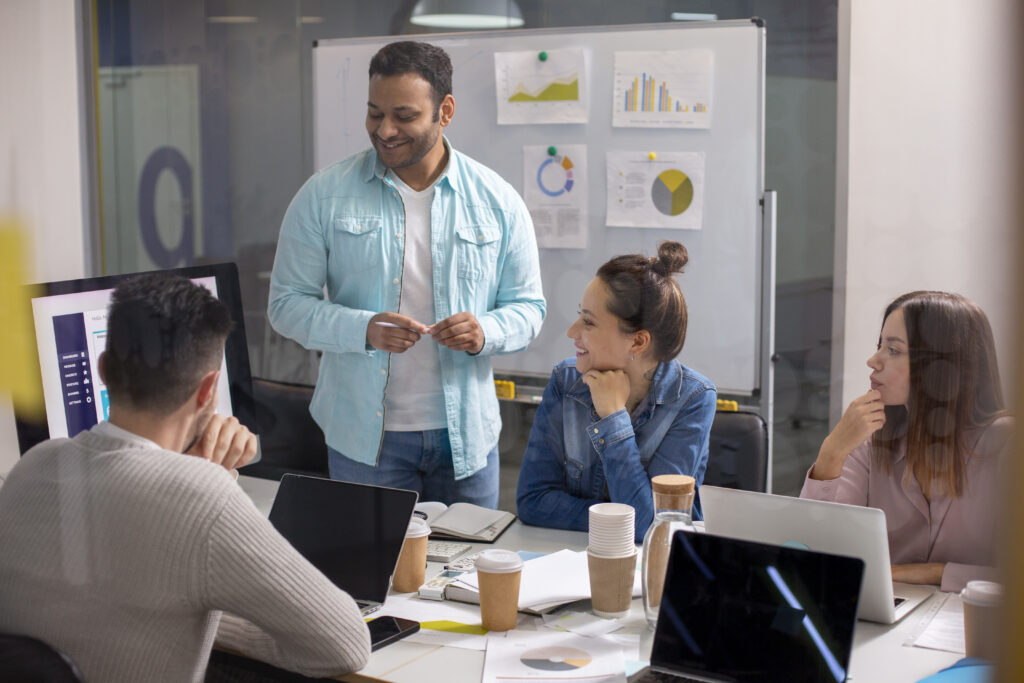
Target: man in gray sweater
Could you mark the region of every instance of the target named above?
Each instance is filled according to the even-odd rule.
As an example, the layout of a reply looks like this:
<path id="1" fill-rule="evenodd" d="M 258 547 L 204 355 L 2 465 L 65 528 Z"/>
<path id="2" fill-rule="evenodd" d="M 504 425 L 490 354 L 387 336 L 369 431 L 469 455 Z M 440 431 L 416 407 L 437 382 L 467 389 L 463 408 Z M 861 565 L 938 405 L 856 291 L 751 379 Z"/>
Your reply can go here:
<path id="1" fill-rule="evenodd" d="M 108 323 L 107 349 L 98 363 L 110 397 L 109 420 L 73 438 L 48 440 L 25 454 L 0 489 L 0 631 L 37 637 L 72 658 L 87 681 L 202 681 L 214 638 L 230 649 L 306 675 L 335 675 L 363 668 L 369 655 L 369 633 L 353 600 L 324 577 L 281 537 L 235 482 L 230 469 L 251 459 L 251 435 L 233 421 L 214 416 L 220 360 L 232 324 L 226 307 L 203 288 L 179 277 L 152 273 L 124 283 L 114 291 Z"/>

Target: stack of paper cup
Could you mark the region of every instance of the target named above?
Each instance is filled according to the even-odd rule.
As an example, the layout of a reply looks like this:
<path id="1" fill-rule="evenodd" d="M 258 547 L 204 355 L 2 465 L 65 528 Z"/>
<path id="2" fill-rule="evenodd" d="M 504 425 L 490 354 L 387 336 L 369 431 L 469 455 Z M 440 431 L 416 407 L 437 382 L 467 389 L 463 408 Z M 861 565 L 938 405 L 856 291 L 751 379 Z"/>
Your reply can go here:
<path id="1" fill-rule="evenodd" d="M 628 612 L 632 596 L 637 553 L 634 541 L 634 529 L 635 511 L 632 506 L 618 503 L 600 503 L 589 507 L 589 534 L 588 563 L 593 611 L 597 616 L 613 618 L 623 616 Z"/>

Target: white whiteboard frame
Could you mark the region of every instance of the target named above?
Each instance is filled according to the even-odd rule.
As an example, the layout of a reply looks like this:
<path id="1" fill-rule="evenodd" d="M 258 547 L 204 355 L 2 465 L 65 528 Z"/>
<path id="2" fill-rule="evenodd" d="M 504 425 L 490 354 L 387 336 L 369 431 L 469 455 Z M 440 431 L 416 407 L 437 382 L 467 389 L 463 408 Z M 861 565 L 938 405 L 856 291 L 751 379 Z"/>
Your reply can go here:
<path id="1" fill-rule="evenodd" d="M 774 305 L 774 224 L 767 225 L 764 210 L 764 136 L 765 30 L 758 20 L 539 29 L 357 38 L 319 41 L 313 49 L 314 160 L 317 169 L 369 146 L 364 124 L 368 61 L 378 47 L 394 40 L 423 40 L 447 49 L 453 60 L 456 116 L 447 134 L 454 147 L 500 172 L 520 193 L 523 189 L 522 146 L 530 144 L 588 144 L 588 169 L 590 180 L 590 245 L 586 251 L 540 249 L 549 314 L 540 336 L 525 353 L 494 357 L 494 366 L 502 373 L 547 375 L 555 362 L 573 353 L 563 331 L 575 316 L 577 299 L 599 264 L 614 254 L 639 250 L 652 255 L 662 239 L 677 239 L 687 245 L 692 260 L 680 281 L 689 302 L 690 326 L 680 361 L 709 376 L 723 394 L 751 397 L 760 403 L 762 416 L 770 423 L 772 330 Z M 615 50 L 684 49 L 707 46 L 715 50 L 713 115 L 711 131 L 686 129 L 611 128 L 611 59 Z M 605 227 L 605 150 L 706 151 L 707 160 L 705 227 L 701 232 Z M 589 123 L 497 126 L 492 52 L 571 47 L 588 47 Z M 712 246 L 711 222 L 728 223 L 741 213 L 742 226 L 728 245 Z M 743 192 L 721 197 L 714 194 L 724 174 L 744 174 Z M 742 138 L 742 158 L 699 145 L 701 140 L 714 140 L 717 132 L 725 148 Z M 723 58 L 728 49 L 742 50 L 742 74 Z M 742 116 L 730 117 L 734 97 L 742 103 Z"/>

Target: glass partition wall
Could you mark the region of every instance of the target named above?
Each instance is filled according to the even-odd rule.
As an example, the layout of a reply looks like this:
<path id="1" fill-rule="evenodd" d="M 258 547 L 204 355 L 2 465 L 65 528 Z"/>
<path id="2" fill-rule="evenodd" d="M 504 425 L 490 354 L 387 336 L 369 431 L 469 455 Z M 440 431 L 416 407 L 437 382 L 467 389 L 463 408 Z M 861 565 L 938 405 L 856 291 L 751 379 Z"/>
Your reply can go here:
<path id="1" fill-rule="evenodd" d="M 96 63 L 95 73 L 101 224 L 94 273 L 111 274 L 234 259 L 239 266 L 251 363 L 255 376 L 313 384 L 319 363 L 316 355 L 275 334 L 266 322 L 268 285 L 281 219 L 294 193 L 313 171 L 311 120 L 311 45 L 318 39 L 452 31 L 419 24 L 428 5 L 445 5 L 439 0 L 94 0 Z M 832 294 L 835 163 L 837 12 L 836 1 L 796 0 L 637 0 L 627 3 L 598 0 L 494 0 L 480 4 L 504 15 L 500 21 L 535 28 L 763 17 L 767 24 L 766 186 L 779 192 L 775 404 L 774 491 L 795 494 L 827 431 Z M 533 411 L 519 404 L 503 408 L 503 506 L 507 508 Z"/>

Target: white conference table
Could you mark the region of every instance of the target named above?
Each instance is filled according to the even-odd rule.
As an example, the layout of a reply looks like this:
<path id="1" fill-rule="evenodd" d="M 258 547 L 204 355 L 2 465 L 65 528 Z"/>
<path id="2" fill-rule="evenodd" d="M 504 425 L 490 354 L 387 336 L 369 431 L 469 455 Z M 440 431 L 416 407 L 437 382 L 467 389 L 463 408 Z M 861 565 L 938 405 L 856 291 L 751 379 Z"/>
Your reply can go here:
<path id="1" fill-rule="evenodd" d="M 900 683 L 916 681 L 955 663 L 963 655 L 903 645 L 917 626 L 928 605 L 941 594 L 936 594 L 896 624 L 889 626 L 858 620 L 855 630 L 849 680 L 855 683 Z M 343 681 L 390 681 L 396 683 L 476 683 L 481 681 L 484 661 L 483 651 L 416 643 L 403 640 L 387 646 L 372 654 L 368 665 L 358 673 L 342 677 Z M 494 544 L 472 544 L 474 550 L 492 547 L 548 553 L 563 549 L 584 550 L 587 544 L 587 533 L 527 526 L 517 520 Z M 641 638 L 637 659 L 648 660 L 653 633 L 647 627 L 640 599 L 635 599 L 621 633 L 636 633 Z M 238 482 L 262 512 L 268 515 L 278 484 L 274 481 L 242 476 Z M 522 615 L 516 630 L 535 630 L 542 627 L 540 618 Z M 427 579 L 444 568 L 438 563 L 428 563 Z"/>

